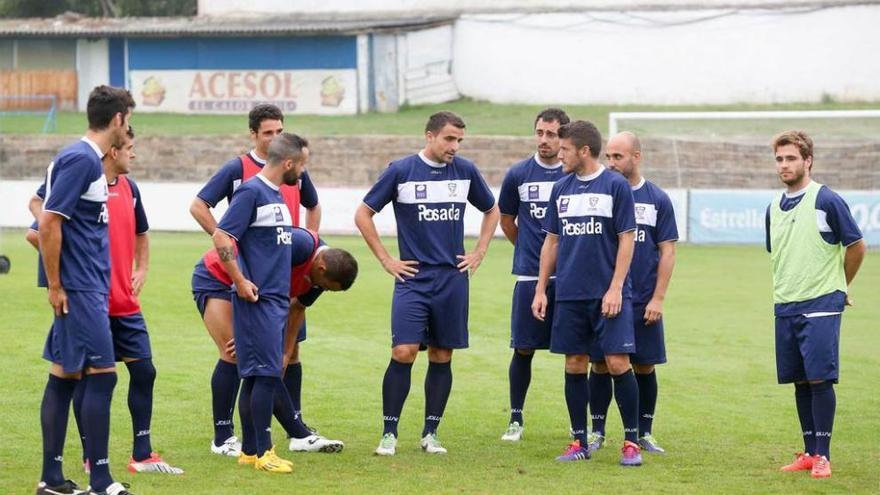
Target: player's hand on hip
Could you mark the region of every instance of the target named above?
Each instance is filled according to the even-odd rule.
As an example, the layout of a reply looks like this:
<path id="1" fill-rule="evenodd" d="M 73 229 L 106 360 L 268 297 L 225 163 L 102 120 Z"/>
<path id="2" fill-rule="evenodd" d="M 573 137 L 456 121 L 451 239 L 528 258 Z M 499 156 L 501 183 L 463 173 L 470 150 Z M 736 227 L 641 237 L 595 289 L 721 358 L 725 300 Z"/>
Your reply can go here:
<path id="1" fill-rule="evenodd" d="M 469 275 L 473 275 L 476 271 L 484 259 L 485 253 L 477 250 L 476 250 L 464 255 L 458 255 L 457 259 L 461 260 L 457 266 L 461 272 L 469 272 Z"/>
<path id="2" fill-rule="evenodd" d="M 384 270 L 401 282 L 405 282 L 404 276 L 413 277 L 418 273 L 418 261 L 412 260 L 400 260 L 389 257 L 381 261 Z"/>
<path id="3" fill-rule="evenodd" d="M 244 299 L 250 302 L 257 302 L 259 298 L 258 291 L 258 287 L 249 280 L 245 279 L 240 284 L 236 284 L 236 288 L 237 294 L 240 298 Z"/>
<path id="4" fill-rule="evenodd" d="M 602 316 L 608 318 L 615 318 L 620 313 L 622 305 L 622 291 L 611 287 L 606 293 L 602 300 Z"/>
<path id="5" fill-rule="evenodd" d="M 546 316 L 546 310 L 548 305 L 548 301 L 546 293 L 540 292 L 536 292 L 531 307 L 533 316 L 540 321 L 544 321 Z"/>
<path id="6" fill-rule="evenodd" d="M 852 306 L 854 305 L 854 301 L 850 298 L 849 294 L 846 294 L 845 299 L 845 306 Z"/>
<path id="7" fill-rule="evenodd" d="M 133 272 L 131 280 L 131 285 L 133 293 L 136 297 L 140 293 L 142 289 L 145 284 L 146 278 L 146 272 L 142 270 L 137 271 Z"/>
<path id="8" fill-rule="evenodd" d="M 68 314 L 69 309 L 68 306 L 68 300 L 65 289 L 59 285 L 58 287 L 49 287 L 48 294 L 49 303 L 53 308 L 56 316 L 62 316 Z"/>
<path id="9" fill-rule="evenodd" d="M 226 344 L 225 350 L 228 356 L 234 358 L 236 357 L 235 346 L 235 342 L 234 338 L 229 340 Z"/>
<path id="10" fill-rule="evenodd" d="M 652 325 L 656 323 L 661 320 L 663 311 L 663 302 L 652 298 L 646 307 L 644 316 L 644 320 L 646 325 Z"/>

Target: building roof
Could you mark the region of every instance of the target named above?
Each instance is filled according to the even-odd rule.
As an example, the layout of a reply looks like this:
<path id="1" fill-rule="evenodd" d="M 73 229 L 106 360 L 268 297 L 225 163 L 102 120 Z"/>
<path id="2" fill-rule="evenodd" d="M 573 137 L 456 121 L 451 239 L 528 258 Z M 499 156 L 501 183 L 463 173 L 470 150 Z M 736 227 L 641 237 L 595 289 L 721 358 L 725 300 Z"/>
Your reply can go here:
<path id="1" fill-rule="evenodd" d="M 51 18 L 0 19 L 0 38 L 21 37 L 74 37 L 97 38 L 121 36 L 127 37 L 232 36 L 262 36 L 352 34 L 409 30 L 429 27 L 451 23 L 456 19 L 456 15 L 420 16 L 386 15 L 378 16 L 353 16 L 277 15 L 249 15 L 227 16 L 94 18 L 68 13 Z"/>

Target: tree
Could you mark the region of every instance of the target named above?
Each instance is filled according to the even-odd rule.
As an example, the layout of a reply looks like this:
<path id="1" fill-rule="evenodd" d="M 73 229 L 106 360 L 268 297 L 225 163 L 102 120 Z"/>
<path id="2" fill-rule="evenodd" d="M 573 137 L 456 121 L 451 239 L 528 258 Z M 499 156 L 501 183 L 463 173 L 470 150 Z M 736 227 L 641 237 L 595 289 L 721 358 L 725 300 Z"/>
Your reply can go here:
<path id="1" fill-rule="evenodd" d="M 68 12 L 72 12 L 95 17 L 162 16 L 191 16 L 196 14 L 197 8 L 197 0 L 43 0 L 39 1 L 29 0 L 0 0 L 0 18 L 53 17 Z"/>

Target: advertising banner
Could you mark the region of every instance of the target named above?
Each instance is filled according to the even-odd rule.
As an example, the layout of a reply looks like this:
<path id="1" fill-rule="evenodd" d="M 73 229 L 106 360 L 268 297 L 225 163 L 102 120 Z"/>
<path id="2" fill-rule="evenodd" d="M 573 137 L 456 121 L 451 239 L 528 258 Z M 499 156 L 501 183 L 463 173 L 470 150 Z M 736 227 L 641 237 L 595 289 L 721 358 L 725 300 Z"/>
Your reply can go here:
<path id="1" fill-rule="evenodd" d="M 357 74 L 355 69 L 321 70 L 134 70 L 129 73 L 131 88 L 139 112 L 162 112 L 196 114 L 216 114 L 247 113 L 256 103 L 271 103 L 277 105 L 286 114 L 321 114 L 326 115 L 353 114 L 357 113 Z"/>

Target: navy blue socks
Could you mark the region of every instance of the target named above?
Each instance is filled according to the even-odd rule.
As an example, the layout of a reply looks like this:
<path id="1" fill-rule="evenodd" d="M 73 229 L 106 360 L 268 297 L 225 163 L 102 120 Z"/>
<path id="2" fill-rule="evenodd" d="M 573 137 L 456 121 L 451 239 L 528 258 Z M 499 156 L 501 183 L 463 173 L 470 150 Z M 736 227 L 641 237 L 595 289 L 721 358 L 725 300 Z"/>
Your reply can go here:
<path id="1" fill-rule="evenodd" d="M 74 392 L 79 380 L 71 379 L 63 379 L 50 374 L 41 405 L 41 423 L 43 442 L 43 462 L 41 480 L 51 486 L 61 485 L 65 480 L 62 470 L 62 458 L 70 405 Z"/>
<path id="2" fill-rule="evenodd" d="M 214 424 L 214 444 L 218 446 L 223 444 L 228 438 L 234 435 L 233 414 L 235 403 L 241 381 L 239 377 L 236 364 L 218 360 L 211 378 L 213 420 Z"/>
<path id="3" fill-rule="evenodd" d="M 254 377 L 248 377 L 241 380 L 241 387 L 239 395 L 239 410 L 240 424 L 242 432 L 242 452 L 246 455 L 255 455 L 257 451 L 256 433 L 254 429 L 253 416 L 251 405 L 252 405 L 252 394 L 254 387 Z"/>
<path id="4" fill-rule="evenodd" d="M 658 394 L 658 387 L 656 373 L 653 369 L 650 374 L 635 374 L 638 387 L 639 415 L 638 433 L 639 437 L 649 435 L 652 430 L 652 426 Z"/>
<path id="5" fill-rule="evenodd" d="M 815 455 L 824 456 L 830 460 L 830 446 L 836 407 L 836 397 L 832 382 L 828 381 L 810 385 L 812 393 L 812 413 L 813 417 L 815 441 Z"/>
<path id="6" fill-rule="evenodd" d="M 288 438 L 304 438 L 312 434 L 299 419 L 297 415 L 285 384 L 279 380 L 274 395 L 274 402 L 273 413 L 275 417 L 282 426 L 287 434 Z"/>
<path id="7" fill-rule="evenodd" d="M 302 375 L 302 367 L 301 363 L 293 363 L 289 364 L 283 377 L 284 386 L 286 387 L 291 401 L 294 413 L 297 417 L 301 416 L 301 412 L 302 408 L 301 403 Z"/>
<path id="8" fill-rule="evenodd" d="M 87 376 L 83 375 L 83 379 L 79 380 L 73 394 L 73 411 L 81 443 L 82 451 L 82 462 L 84 463 L 88 460 L 88 455 L 86 445 L 85 428 L 82 419 L 82 403 L 85 390 L 85 383 Z"/>
<path id="9" fill-rule="evenodd" d="M 150 358 L 125 363 L 130 375 L 130 382 L 128 396 L 128 405 L 131 416 L 134 439 L 133 443 L 132 458 L 136 461 L 142 461 L 148 459 L 152 452 L 150 437 L 151 420 L 153 401 L 153 391 L 156 374 L 156 370 Z"/>
<path id="10" fill-rule="evenodd" d="M 590 401 L 589 405 L 591 416 L 593 432 L 605 436 L 605 424 L 608 410 L 612 397 L 613 387 L 610 373 L 598 373 L 595 371 L 590 371 L 589 377 Z"/>
<path id="11" fill-rule="evenodd" d="M 804 445 L 804 453 L 812 455 L 816 454 L 815 445 L 815 430 L 813 418 L 812 397 L 812 391 L 809 383 L 795 383 L 795 398 L 798 417 L 802 432 Z"/>
<path id="12" fill-rule="evenodd" d="M 522 411 L 531 379 L 531 363 L 535 353 L 521 354 L 515 350 L 512 357 L 509 368 L 510 419 L 510 423 L 517 422 L 521 425 L 525 424 Z"/>
<path id="13" fill-rule="evenodd" d="M 277 389 L 281 388 L 280 378 L 276 377 L 257 376 L 252 378 L 253 382 L 253 386 L 251 398 L 251 410 L 253 422 L 253 428 L 256 435 L 256 454 L 259 458 L 268 450 L 272 448 L 271 433 L 271 424 L 273 405 L 274 404 L 273 397 Z"/>
<path id="14" fill-rule="evenodd" d="M 590 397 L 590 392 L 588 382 L 587 374 L 574 374 L 565 372 L 565 385 L 564 390 L 566 402 L 570 418 L 572 433 L 575 439 L 579 441 L 582 446 L 586 446 L 587 407 Z"/>
<path id="15" fill-rule="evenodd" d="M 397 436 L 397 428 L 402 410 L 411 385 L 411 377 L 412 363 L 401 363 L 391 359 L 388 367 L 384 376 L 382 388 L 383 404 L 383 419 L 384 427 L 383 434 L 391 433 Z"/>
<path id="16" fill-rule="evenodd" d="M 614 394 L 623 423 L 625 436 L 625 440 L 635 443 L 638 443 L 639 407 L 639 395 L 638 384 L 631 368 L 621 375 L 613 376 L 614 388 Z"/>
<path id="17" fill-rule="evenodd" d="M 95 492 L 104 491 L 113 481 L 109 471 L 109 464 L 108 453 L 110 426 L 110 413 L 113 391 L 117 381 L 116 371 L 107 373 L 99 373 L 88 375 L 85 381 L 85 389 L 81 413 L 85 429 L 85 435 L 88 440 L 88 453 L 90 464 L 90 485 Z"/>
<path id="18" fill-rule="evenodd" d="M 452 387 L 452 377 L 451 362 L 439 363 L 433 362 L 429 362 L 425 380 L 425 422 L 422 434 L 422 437 L 430 433 L 435 433 L 442 418 Z"/>

